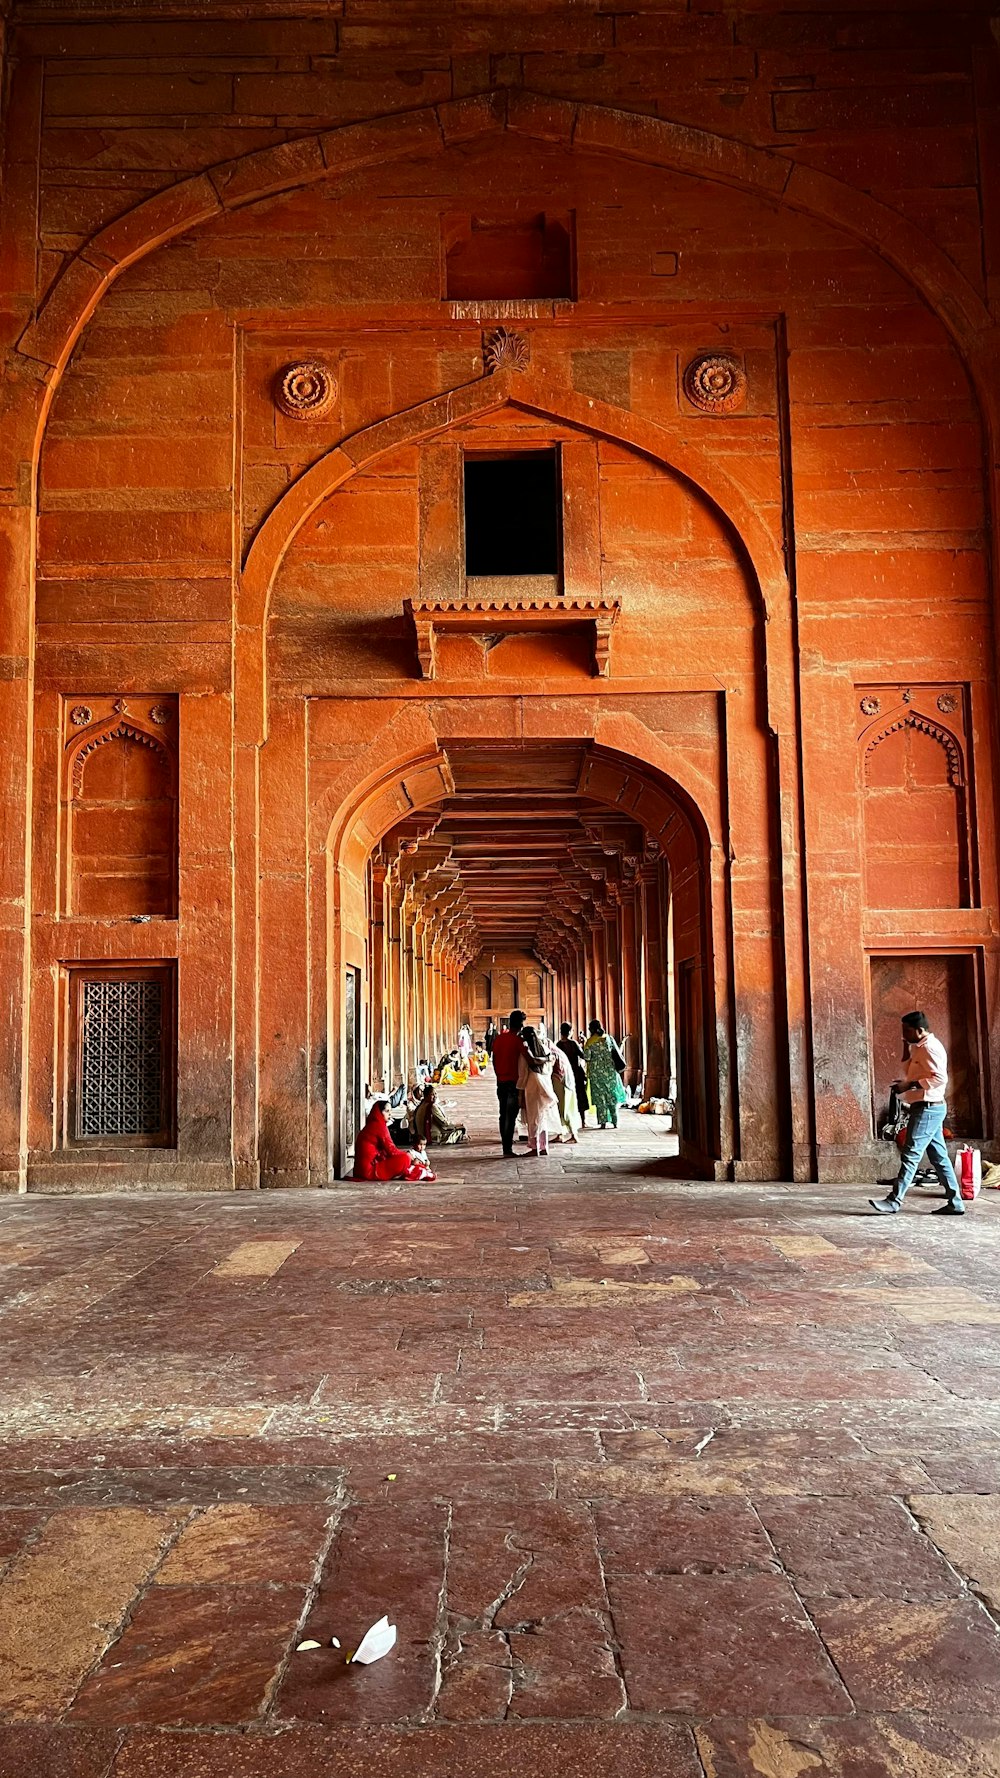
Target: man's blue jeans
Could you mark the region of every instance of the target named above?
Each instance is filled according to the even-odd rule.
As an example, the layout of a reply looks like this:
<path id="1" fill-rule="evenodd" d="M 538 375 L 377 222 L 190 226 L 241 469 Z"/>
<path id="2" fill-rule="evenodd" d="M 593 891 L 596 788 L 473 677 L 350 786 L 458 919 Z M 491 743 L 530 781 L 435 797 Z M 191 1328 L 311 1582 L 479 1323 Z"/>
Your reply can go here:
<path id="1" fill-rule="evenodd" d="M 959 1198 L 959 1187 L 942 1134 L 946 1108 L 943 1103 L 930 1104 L 918 1103 L 909 1108 L 907 1135 L 902 1151 L 901 1170 L 890 1195 L 901 1201 L 911 1184 L 925 1148 L 929 1161 L 950 1202 Z"/>

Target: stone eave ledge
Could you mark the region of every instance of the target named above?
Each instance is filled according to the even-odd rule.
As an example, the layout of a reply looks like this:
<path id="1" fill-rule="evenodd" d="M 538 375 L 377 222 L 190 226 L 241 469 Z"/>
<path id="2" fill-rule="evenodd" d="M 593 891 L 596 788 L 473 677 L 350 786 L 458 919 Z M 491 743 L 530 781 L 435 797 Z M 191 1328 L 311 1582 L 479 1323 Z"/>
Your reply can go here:
<path id="1" fill-rule="evenodd" d="M 609 673 L 611 633 L 621 610 L 620 601 L 555 596 L 516 601 L 488 599 L 427 601 L 404 600 L 403 611 L 413 627 L 420 675 L 427 680 L 436 677 L 436 641 L 439 634 L 448 632 L 501 637 L 526 632 L 584 630 L 592 644 L 592 673 L 605 678 Z"/>

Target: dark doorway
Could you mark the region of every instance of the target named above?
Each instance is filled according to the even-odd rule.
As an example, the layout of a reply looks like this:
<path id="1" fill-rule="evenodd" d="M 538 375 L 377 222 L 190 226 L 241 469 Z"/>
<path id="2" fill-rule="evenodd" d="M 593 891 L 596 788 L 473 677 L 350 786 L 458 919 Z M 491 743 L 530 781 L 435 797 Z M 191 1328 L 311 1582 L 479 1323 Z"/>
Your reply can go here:
<path id="1" fill-rule="evenodd" d="M 559 572 L 559 474 L 555 450 L 536 452 L 523 452 L 496 458 L 469 457 L 465 461 L 465 526 L 466 572 L 469 577 L 555 575 Z"/>

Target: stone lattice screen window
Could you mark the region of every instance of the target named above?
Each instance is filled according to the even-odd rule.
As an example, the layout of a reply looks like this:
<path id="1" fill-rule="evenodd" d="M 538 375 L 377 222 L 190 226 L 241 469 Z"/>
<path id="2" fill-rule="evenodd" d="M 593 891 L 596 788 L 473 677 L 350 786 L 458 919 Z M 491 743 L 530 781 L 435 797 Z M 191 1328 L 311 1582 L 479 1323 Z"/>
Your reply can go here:
<path id="1" fill-rule="evenodd" d="M 62 904 L 64 914 L 97 918 L 176 915 L 178 894 L 176 697 L 67 700 L 64 717 L 63 810 L 65 859 Z"/>
<path id="2" fill-rule="evenodd" d="M 442 250 L 445 299 L 457 301 L 507 301 L 521 299 L 572 299 L 575 293 L 574 213 L 549 213 L 520 210 L 503 215 L 485 217 L 455 213 L 442 218 Z"/>
<path id="3" fill-rule="evenodd" d="M 145 964 L 78 964 L 65 967 L 66 1063 L 64 1132 L 66 1145 L 96 1147 L 172 1146 L 174 1139 L 176 1053 L 175 1030 L 175 966 L 171 961 Z"/>

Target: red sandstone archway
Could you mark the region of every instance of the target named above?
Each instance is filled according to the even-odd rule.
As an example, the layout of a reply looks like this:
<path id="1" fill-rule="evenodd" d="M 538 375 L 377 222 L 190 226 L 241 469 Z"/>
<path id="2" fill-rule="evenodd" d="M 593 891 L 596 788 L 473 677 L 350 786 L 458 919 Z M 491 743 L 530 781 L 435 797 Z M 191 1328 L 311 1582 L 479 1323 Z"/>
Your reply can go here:
<path id="1" fill-rule="evenodd" d="M 985 305 L 952 261 L 914 223 L 851 186 L 770 149 L 617 108 L 517 92 L 495 92 L 306 136 L 235 160 L 156 193 L 100 231 L 72 258 L 25 331 L 14 359 L 20 434 L 14 453 L 36 466 L 51 402 L 77 338 L 106 291 L 123 270 L 156 248 L 228 212 L 274 194 L 396 158 L 425 156 L 506 129 L 530 140 L 550 142 L 578 151 L 635 159 L 756 192 L 774 204 L 820 218 L 865 243 L 909 280 L 948 327 L 976 381 L 980 401 L 988 415 L 995 407 L 989 352 L 996 347 Z M 786 940 L 794 956 L 787 981 L 805 980 L 795 954 L 802 954 L 801 909 L 793 905 L 800 847 L 800 790 L 794 769 L 781 769 L 782 818 L 791 844 L 785 883 Z M 14 516 L 23 529 L 28 591 L 12 634 L 11 652 L 24 659 L 33 657 L 33 564 L 29 538 L 34 500 L 34 480 L 29 501 Z M 784 712 L 770 711 L 771 725 L 781 735 L 795 699 L 791 659 L 780 677 Z M 12 808 L 26 808 L 24 750 L 11 750 Z M 805 1055 L 804 1002 L 790 986 L 789 1011 L 797 1055 Z M 252 1165 L 253 1139 L 248 1128 L 237 1141 L 238 1165 Z M 239 762 L 239 777 L 249 788 L 258 769 L 245 751 Z M 252 925 L 252 893 L 238 890 L 239 906 Z M 10 853 L 17 859 L 22 835 L 15 832 Z M 249 985 L 236 988 L 245 1004 Z M 236 949 L 247 956 L 245 934 Z"/>
<path id="2" fill-rule="evenodd" d="M 711 1176 L 730 1167 L 734 1145 L 733 1108 L 721 1083 L 729 1081 L 733 1023 L 732 986 L 724 934 L 729 921 L 727 866 L 708 786 L 699 786 L 706 808 L 692 794 L 690 773 L 677 761 L 688 786 L 659 763 L 600 744 L 581 732 L 581 791 L 593 802 L 632 819 L 666 860 L 675 889 L 678 979 L 687 983 L 679 1041 L 680 1069 L 688 1098 L 681 1111 L 681 1151 L 686 1172 Z M 332 815 L 327 835 L 325 897 L 327 1058 L 326 1159 L 330 1177 L 340 1177 L 345 1164 L 345 1113 L 351 1090 L 348 1059 L 353 1050 L 342 984 L 349 969 L 368 976 L 366 877 L 370 860 L 381 839 L 398 825 L 461 795 L 461 776 L 452 763 L 474 744 L 451 736 L 435 748 L 385 764 L 365 775 Z M 544 774 L 545 747 L 528 743 L 520 763 Z M 370 1005 L 370 983 L 365 979 L 366 1005 Z M 383 752 L 387 738 L 383 732 L 377 748 Z"/>
<path id="3" fill-rule="evenodd" d="M 747 560 L 747 584 L 764 623 L 764 649 L 775 670 L 765 673 L 769 723 L 779 734 L 789 729 L 792 714 L 783 677 L 784 654 L 790 647 L 790 588 L 781 550 L 751 502 L 709 448 L 607 403 L 558 387 L 538 374 L 508 372 L 483 377 L 397 413 L 342 441 L 301 474 L 276 503 L 253 538 L 238 582 L 235 653 L 238 734 L 244 744 L 266 740 L 268 722 L 267 623 L 272 589 L 281 564 L 301 528 L 322 503 L 355 476 L 369 471 L 385 453 L 439 436 L 454 427 L 509 406 L 632 448 L 688 483 L 710 503 L 730 534 L 736 553 Z"/>

